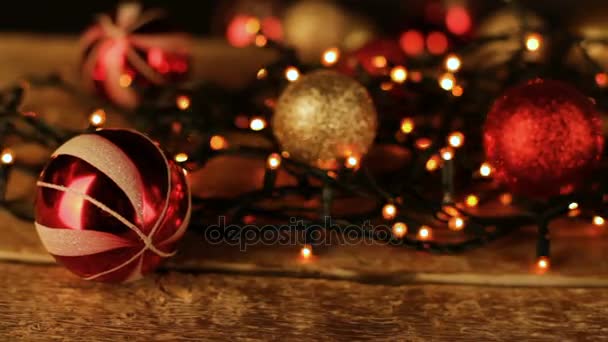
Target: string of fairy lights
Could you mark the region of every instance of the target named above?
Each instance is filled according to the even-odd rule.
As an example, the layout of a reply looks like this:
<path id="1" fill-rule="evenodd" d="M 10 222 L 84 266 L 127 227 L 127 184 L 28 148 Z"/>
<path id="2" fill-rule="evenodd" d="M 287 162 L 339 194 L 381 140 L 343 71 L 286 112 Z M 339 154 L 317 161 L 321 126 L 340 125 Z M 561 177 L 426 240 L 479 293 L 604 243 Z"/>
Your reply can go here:
<path id="1" fill-rule="evenodd" d="M 373 199 L 377 204 L 373 212 L 360 213 L 354 217 L 338 217 L 336 225 L 326 228 L 344 232 L 346 226 L 359 225 L 373 217 L 381 218 L 380 222 L 388 227 L 388 234 L 362 229 L 358 232 L 361 237 L 369 236 L 379 241 L 389 242 L 393 245 L 437 253 L 456 253 L 485 245 L 525 225 L 539 225 L 536 267 L 541 274 L 550 268 L 548 226 L 552 219 L 564 215 L 575 217 L 582 215 L 582 201 L 590 202 L 593 211 L 594 199 L 580 195 L 562 196 L 542 205 L 534 202 L 519 214 L 504 216 L 482 216 L 474 213 L 484 201 L 497 200 L 501 205 L 526 207 L 526 201 L 517 199 L 510 193 L 498 191 L 474 191 L 463 195 L 455 192 L 455 184 L 462 179 L 455 174 L 464 159 L 469 160 L 463 150 L 477 132 L 469 133 L 463 130 L 448 131 L 442 143 L 424 133 L 418 134 L 419 124 L 413 115 L 404 115 L 391 129 L 391 136 L 380 134 L 377 140 L 393 142 L 413 152 L 411 170 L 423 169 L 424 173 L 402 178 L 401 183 L 387 190 L 374 179 L 360 156 L 350 155 L 339 170 L 323 170 L 291 159 L 288 151 L 280 151 L 275 141 L 270 148 L 245 147 L 230 143 L 230 134 L 235 128 L 268 137 L 269 124 L 268 118 L 272 113 L 272 101 L 265 101 L 260 109 L 250 102 L 244 103 L 256 114 L 228 113 L 233 119 L 233 127 L 222 127 L 211 132 L 205 127 L 191 128 L 207 138 L 206 143 L 191 151 L 171 150 L 174 160 L 190 172 L 200 169 L 212 158 L 228 155 L 236 155 L 266 160 L 263 188 L 228 199 L 194 197 L 193 226 L 202 225 L 209 206 L 215 205 L 220 213 L 232 213 L 233 220 L 245 223 L 255 220 L 256 216 L 287 219 L 281 210 L 263 208 L 260 203 L 268 199 L 276 200 L 295 194 L 307 197 L 311 194 L 319 195 L 319 210 L 304 222 L 312 228 L 331 212 L 331 203 L 337 194 L 359 195 Z M 433 87 L 443 90 L 450 98 L 462 98 L 467 90 L 467 75 L 459 75 L 465 64 L 459 51 L 452 51 L 424 66 L 392 65 L 382 53 L 372 57 L 372 66 L 383 71 L 380 76 L 370 76 L 358 67 L 355 77 L 368 88 L 373 96 L 376 92 L 387 93 L 397 88 L 408 89 L 412 86 L 421 92 L 429 88 L 425 80 L 432 80 Z M 318 67 L 300 63 L 292 50 L 266 37 L 258 28 L 254 42 L 256 47 L 276 49 L 282 54 L 276 62 L 257 70 L 253 84 L 242 92 L 249 95 L 253 89 L 261 89 L 260 82 L 269 81 L 275 95 L 288 83 L 298 81 L 302 74 L 317 67 L 335 68 L 346 55 L 339 47 L 328 48 L 320 57 Z M 46 124 L 42 118 L 18 111 L 22 90 L 18 87 L 4 92 L 5 103 L 0 110 L 3 117 L 0 127 L 3 140 L 12 135 L 43 143 L 64 141 L 80 132 L 61 132 Z M 9 147 L 0 153 L 0 166 L 2 205 L 12 211 L 5 197 L 9 173 L 19 162 L 19 158 Z M 172 89 L 175 111 L 198 115 L 191 110 L 198 101 L 209 101 L 189 95 L 186 91 Z M 512 58 L 517 59 L 523 51 L 536 52 L 543 48 L 544 33 L 524 30 L 520 53 L 514 53 Z M 482 184 L 489 184 L 495 171 L 488 162 L 482 160 L 474 165 L 470 179 Z M 89 131 L 103 128 L 107 120 L 107 113 L 101 107 L 89 115 Z M 458 242 L 441 242 L 435 238 L 435 230 L 444 228 L 463 235 Z M 420 193 L 417 183 L 436 183 L 439 177 L 441 181 L 441 196 Z M 299 180 L 296 186 L 277 185 L 277 175 L 281 169 Z M 302 246 L 299 253 L 301 258 L 308 260 L 314 255 L 315 245 L 312 241 Z M 608 87 L 608 75 L 599 68 L 594 77 L 597 87 Z M 599 210 L 589 218 L 592 224 L 599 227 L 606 225 L 605 216 Z M 472 46 L 504 40 L 506 36 L 492 36 L 470 42 Z M 34 131 L 26 131 L 14 122 L 24 119 Z M 64 80 L 54 78 L 48 85 L 64 88 Z M 291 211 L 307 212 L 305 207 L 293 207 Z M 129 87 L 131 83 L 121 77 L 121 86 Z M 580 47 L 584 51 L 585 41 L 580 39 Z M 162 140 L 172 137 L 153 137 Z M 30 82 L 33 87 L 41 82 Z M 306 229 L 307 236 L 312 230 Z"/>

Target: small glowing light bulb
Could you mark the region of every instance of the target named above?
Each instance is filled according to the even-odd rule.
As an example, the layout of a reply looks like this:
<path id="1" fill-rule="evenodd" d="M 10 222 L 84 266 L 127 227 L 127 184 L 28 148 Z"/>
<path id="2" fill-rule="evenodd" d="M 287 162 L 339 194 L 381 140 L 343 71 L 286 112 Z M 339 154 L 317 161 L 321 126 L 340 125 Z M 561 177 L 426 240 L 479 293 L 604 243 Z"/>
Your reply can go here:
<path id="1" fill-rule="evenodd" d="M 595 81 L 599 88 L 606 88 L 604 87 L 608 86 L 608 74 L 603 72 L 602 72 L 595 74 Z"/>
<path id="2" fill-rule="evenodd" d="M 544 256 L 540 257 L 539 257 L 537 261 L 537 267 L 540 272 L 546 272 L 550 267 L 550 260 L 548 257 Z"/>
<path id="3" fill-rule="evenodd" d="M 421 150 L 425 150 L 431 147 L 432 145 L 432 140 L 428 138 L 419 138 L 416 142 L 416 147 Z"/>
<path id="4" fill-rule="evenodd" d="M 212 150 L 220 150 L 224 149 L 228 147 L 228 143 L 226 139 L 222 136 L 218 135 L 213 135 L 210 139 L 209 143 Z"/>
<path id="5" fill-rule="evenodd" d="M 412 118 L 406 118 L 402 119 L 400 128 L 403 133 L 407 134 L 412 133 L 415 127 L 415 126 L 414 122 Z"/>
<path id="6" fill-rule="evenodd" d="M 349 156 L 346 160 L 345 162 L 345 166 L 348 168 L 353 169 L 357 168 L 359 165 L 359 160 L 357 157 L 353 156 Z"/>
<path id="7" fill-rule="evenodd" d="M 261 28 L 261 25 L 260 20 L 254 17 L 251 17 L 246 21 L 245 26 L 246 32 L 250 34 L 255 34 L 259 32 Z"/>
<path id="8" fill-rule="evenodd" d="M 260 69 L 259 69 L 256 76 L 258 80 L 261 80 L 267 77 L 268 73 L 267 69 L 266 68 L 262 68 Z"/>
<path id="9" fill-rule="evenodd" d="M 340 53 L 339 49 L 334 47 L 335 48 L 330 48 L 326 50 L 323 54 L 322 59 L 322 64 L 327 67 L 329 67 L 337 63 L 339 59 L 340 55 Z"/>
<path id="10" fill-rule="evenodd" d="M 301 258 L 308 259 L 312 256 L 312 247 L 309 245 L 304 245 L 300 251 Z"/>
<path id="11" fill-rule="evenodd" d="M 254 131 L 260 131 L 266 128 L 266 121 L 262 118 L 258 117 L 254 117 L 250 122 L 250 129 Z"/>
<path id="12" fill-rule="evenodd" d="M 458 231 L 462 230 L 465 226 L 465 220 L 460 217 L 452 217 L 448 222 L 448 227 L 449 229 L 454 231 Z"/>
<path id="13" fill-rule="evenodd" d="M 573 202 L 569 204 L 568 208 L 571 210 L 575 210 L 579 208 L 579 204 L 577 202 Z"/>
<path id="14" fill-rule="evenodd" d="M 300 76 L 300 72 L 299 71 L 296 67 L 291 66 L 285 69 L 285 76 L 288 81 L 293 82 L 297 81 L 298 80 Z"/>
<path id="15" fill-rule="evenodd" d="M 449 135 L 447 140 L 449 145 L 455 148 L 459 148 L 460 147 L 464 144 L 465 138 L 463 133 L 459 132 L 454 132 Z"/>
<path id="16" fill-rule="evenodd" d="M 426 226 L 423 226 L 419 229 L 418 234 L 418 239 L 423 240 L 428 240 L 432 238 L 432 230 L 430 227 Z"/>
<path id="17" fill-rule="evenodd" d="M 408 228 L 406 224 L 402 222 L 397 222 L 393 225 L 392 229 L 392 233 L 395 237 L 400 238 L 401 238 L 407 234 Z"/>
<path id="18" fill-rule="evenodd" d="M 441 164 L 439 156 L 435 155 L 431 157 L 430 157 L 426 164 L 426 169 L 430 172 L 432 172 L 436 170 L 440 167 Z"/>
<path id="19" fill-rule="evenodd" d="M 271 153 L 267 159 L 267 165 L 269 169 L 274 170 L 278 169 L 280 167 L 281 163 L 281 157 L 280 155 L 276 153 Z"/>
<path id="20" fill-rule="evenodd" d="M 455 85 L 456 81 L 454 75 L 451 73 L 444 73 L 439 79 L 439 84 L 441 88 L 447 91 L 451 91 Z"/>
<path id="21" fill-rule="evenodd" d="M 1 154 L 0 159 L 3 165 L 9 165 L 13 163 L 14 161 L 14 155 L 12 151 L 8 149 L 4 149 Z"/>
<path id="22" fill-rule="evenodd" d="M 267 42 L 268 42 L 267 38 L 263 35 L 262 34 L 258 34 L 255 38 L 255 45 L 258 47 L 262 47 L 266 46 Z"/>
<path id="23" fill-rule="evenodd" d="M 512 204 L 513 198 L 513 196 L 509 193 L 505 193 L 500 196 L 500 200 L 501 204 L 505 205 L 509 205 Z"/>
<path id="24" fill-rule="evenodd" d="M 458 97 L 462 96 L 464 91 L 463 87 L 459 85 L 455 85 L 452 90 L 452 95 L 456 97 Z"/>
<path id="25" fill-rule="evenodd" d="M 605 219 L 603 217 L 599 216 L 594 216 L 593 219 L 593 224 L 597 226 L 603 226 L 605 223 Z"/>
<path id="26" fill-rule="evenodd" d="M 397 66 L 391 69 L 390 75 L 391 79 L 396 83 L 404 83 L 407 79 L 407 71 L 405 67 L 401 66 Z"/>
<path id="27" fill-rule="evenodd" d="M 385 56 L 375 56 L 372 58 L 372 62 L 373 66 L 379 69 L 385 68 L 387 66 L 388 62 Z"/>
<path id="28" fill-rule="evenodd" d="M 106 114 L 104 110 L 102 109 L 98 109 L 91 114 L 89 118 L 90 125 L 94 127 L 99 127 L 103 125 L 105 123 L 106 119 Z"/>
<path id="29" fill-rule="evenodd" d="M 189 97 L 185 95 L 181 95 L 176 98 L 176 104 L 179 110 L 186 110 L 190 107 L 191 103 L 191 101 Z"/>
<path id="30" fill-rule="evenodd" d="M 397 209 L 395 205 L 391 204 L 386 204 L 383 208 L 382 210 L 382 214 L 383 218 L 387 220 L 391 220 L 395 218 L 397 213 Z"/>
<path id="31" fill-rule="evenodd" d="M 484 177 L 488 177 L 490 176 L 492 172 L 492 168 L 490 164 L 486 162 L 485 162 L 481 164 L 479 171 L 481 176 Z"/>
<path id="32" fill-rule="evenodd" d="M 459 70 L 461 67 L 461 62 L 460 58 L 456 55 L 455 54 L 451 54 L 446 57 L 446 58 L 444 63 L 447 70 L 451 72 L 455 72 Z"/>
<path id="33" fill-rule="evenodd" d="M 465 202 L 466 206 L 471 207 L 476 207 L 479 203 L 479 198 L 475 195 L 468 195 L 465 200 Z"/>
<path id="34" fill-rule="evenodd" d="M 440 153 L 443 160 L 448 161 L 452 160 L 454 157 L 454 150 L 450 147 L 446 147 L 442 149 L 441 149 Z"/>
<path id="35" fill-rule="evenodd" d="M 120 87 L 125 88 L 126 88 L 130 87 L 133 81 L 133 79 L 131 75 L 124 73 L 126 74 L 122 74 L 119 78 L 119 83 Z"/>
<path id="36" fill-rule="evenodd" d="M 185 153 L 181 152 L 183 153 L 179 153 L 174 156 L 174 160 L 179 163 L 181 163 L 186 162 L 189 158 L 189 156 Z"/>
<path id="37" fill-rule="evenodd" d="M 531 33 L 526 36 L 525 44 L 528 51 L 536 51 L 540 49 L 542 42 L 542 37 L 540 34 L 536 33 Z"/>

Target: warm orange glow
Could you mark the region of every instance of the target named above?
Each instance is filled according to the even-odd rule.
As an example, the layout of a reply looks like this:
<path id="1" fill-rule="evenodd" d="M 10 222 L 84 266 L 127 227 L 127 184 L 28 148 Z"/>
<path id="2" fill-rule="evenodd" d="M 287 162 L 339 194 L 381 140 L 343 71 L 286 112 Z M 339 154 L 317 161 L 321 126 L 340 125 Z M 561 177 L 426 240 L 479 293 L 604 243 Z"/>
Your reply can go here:
<path id="1" fill-rule="evenodd" d="M 189 158 L 189 156 L 185 153 L 181 152 L 183 153 L 179 153 L 174 156 L 174 160 L 179 163 L 181 163 L 186 162 Z"/>
<path id="2" fill-rule="evenodd" d="M 449 229 L 454 231 L 458 231 L 462 230 L 465 226 L 465 220 L 460 217 L 452 217 L 448 222 L 448 227 Z"/>
<path id="3" fill-rule="evenodd" d="M 442 149 L 441 148 L 440 155 L 441 153 L 441 158 L 446 161 L 452 160 L 454 157 L 454 150 L 450 147 L 446 147 Z"/>
<path id="4" fill-rule="evenodd" d="M 423 77 L 423 76 L 422 72 L 418 71 L 411 71 L 410 76 L 412 82 L 418 83 L 422 81 Z"/>
<path id="5" fill-rule="evenodd" d="M 460 147 L 464 144 L 465 138 L 464 134 L 460 132 L 454 132 L 449 135 L 447 140 L 449 145 L 455 148 L 459 148 Z"/>
<path id="6" fill-rule="evenodd" d="M 540 49 L 542 42 L 542 37 L 540 34 L 536 33 L 532 33 L 526 36 L 525 44 L 528 51 L 536 51 Z"/>
<path id="7" fill-rule="evenodd" d="M 266 78 L 268 74 L 267 70 L 268 69 L 262 68 L 259 70 L 258 71 L 256 76 L 258 80 L 260 80 Z"/>
<path id="8" fill-rule="evenodd" d="M 190 107 L 191 103 L 191 101 L 189 97 L 185 95 L 181 95 L 176 98 L 176 103 L 177 107 L 181 110 L 186 110 Z"/>
<path id="9" fill-rule="evenodd" d="M 391 204 L 387 204 L 383 207 L 382 212 L 383 219 L 390 220 L 395 218 L 397 213 L 397 209 L 395 205 Z"/>
<path id="10" fill-rule="evenodd" d="M 397 238 L 401 238 L 407 234 L 408 228 L 406 224 L 402 222 L 398 222 L 394 224 L 392 228 L 392 234 Z"/>
<path id="11" fill-rule="evenodd" d="M 537 270 L 541 273 L 543 273 L 549 270 L 550 266 L 550 260 L 548 257 L 544 256 L 540 257 L 539 257 L 536 264 L 537 268 Z"/>
<path id="12" fill-rule="evenodd" d="M 287 151 L 282 151 L 281 154 L 282 157 L 285 158 L 290 158 L 290 153 Z"/>
<path id="13" fill-rule="evenodd" d="M 358 167 L 359 165 L 359 160 L 357 157 L 353 156 L 349 156 L 346 160 L 345 165 L 347 168 L 354 169 Z"/>
<path id="14" fill-rule="evenodd" d="M 91 114 L 89 118 L 90 125 L 94 127 L 99 127 L 103 125 L 105 123 L 106 119 L 106 114 L 104 110 L 102 109 L 98 109 Z"/>
<path id="15" fill-rule="evenodd" d="M 436 31 L 429 33 L 426 39 L 427 50 L 432 54 L 436 55 L 440 55 L 446 52 L 448 48 L 449 43 L 446 36 L 443 32 Z"/>
<path id="16" fill-rule="evenodd" d="M 415 126 L 414 122 L 412 118 L 404 118 L 401 122 L 401 131 L 406 134 L 412 133 L 415 127 Z"/>
<path id="17" fill-rule="evenodd" d="M 485 162 L 481 164 L 479 171 L 481 176 L 484 177 L 488 177 L 490 176 L 492 172 L 492 168 L 490 164 L 486 162 Z"/>
<path id="18" fill-rule="evenodd" d="M 258 47 L 262 47 L 266 46 L 267 42 L 267 38 L 263 35 L 262 34 L 258 34 L 255 38 L 255 45 Z"/>
<path id="19" fill-rule="evenodd" d="M 419 138 L 416 142 L 416 147 L 421 150 L 425 150 L 431 147 L 432 145 L 432 140 L 428 138 Z"/>
<path id="20" fill-rule="evenodd" d="M 312 247 L 309 245 L 304 245 L 300 251 L 301 258 L 308 259 L 312 256 Z"/>
<path id="21" fill-rule="evenodd" d="M 213 135 L 215 136 L 212 136 L 209 142 L 210 146 L 212 150 L 220 150 L 224 149 L 228 147 L 228 143 L 226 139 L 222 136 L 218 135 Z"/>
<path id="22" fill-rule="evenodd" d="M 594 216 L 593 219 L 593 224 L 597 226 L 604 226 L 605 222 L 605 219 L 603 217 L 599 216 Z"/>
<path id="23" fill-rule="evenodd" d="M 276 153 L 271 153 L 267 159 L 267 167 L 272 170 L 275 170 L 279 168 L 281 164 L 281 157 L 280 155 Z"/>
<path id="24" fill-rule="evenodd" d="M 9 165 L 13 163 L 14 161 L 14 154 L 11 150 L 7 149 L 4 149 L 1 154 L 0 159 L 2 163 L 2 164 Z"/>
<path id="25" fill-rule="evenodd" d="M 445 205 L 447 206 L 443 206 L 443 211 L 447 214 L 454 217 L 460 215 L 460 212 L 454 207 L 450 205 Z"/>
<path id="26" fill-rule="evenodd" d="M 461 67 L 461 59 L 456 55 L 455 54 L 451 54 L 446 57 L 444 64 L 446 69 L 451 72 L 455 72 L 459 70 Z"/>
<path id="27" fill-rule="evenodd" d="M 83 215 L 82 211 L 86 200 L 79 194 L 87 194 L 90 187 L 96 179 L 96 175 L 89 175 L 87 176 L 82 176 L 73 180 L 67 187 L 73 191 L 68 192 L 64 192 L 60 200 L 58 209 L 59 213 L 58 212 L 59 217 L 66 227 L 72 229 L 83 229 Z"/>
<path id="28" fill-rule="evenodd" d="M 432 238 L 432 230 L 430 227 L 426 226 L 423 226 L 419 229 L 418 234 L 418 239 L 423 240 L 428 240 Z"/>
<path id="29" fill-rule="evenodd" d="M 298 69 L 292 66 L 289 67 L 285 69 L 285 76 L 288 81 L 293 82 L 297 81 L 299 79 L 300 75 L 300 73 Z"/>
<path id="30" fill-rule="evenodd" d="M 372 65 L 377 68 L 380 69 L 384 68 L 387 66 L 388 62 L 385 56 L 376 56 L 372 58 Z"/>
<path id="31" fill-rule="evenodd" d="M 329 67 L 335 65 L 338 61 L 340 57 L 340 52 L 338 48 L 330 48 L 323 53 L 322 60 L 321 60 L 323 65 L 327 67 Z"/>
<path id="32" fill-rule="evenodd" d="M 257 117 L 255 118 L 253 118 L 250 122 L 250 129 L 254 131 L 260 131 L 266 128 L 267 123 L 266 122 L 263 118 Z"/>
<path id="33" fill-rule="evenodd" d="M 394 82 L 399 83 L 404 83 L 407 79 L 407 71 L 405 67 L 401 66 L 396 66 L 391 70 L 390 75 L 391 78 Z"/>
<path id="34" fill-rule="evenodd" d="M 502 205 L 508 205 L 512 204 L 513 198 L 513 196 L 509 193 L 502 193 L 499 199 Z"/>
<path id="35" fill-rule="evenodd" d="M 430 157 L 426 164 L 426 169 L 430 172 L 437 170 L 441 165 L 441 162 L 439 156 L 435 155 L 431 157 Z"/>
<path id="36" fill-rule="evenodd" d="M 452 89 L 452 95 L 456 97 L 459 97 L 463 95 L 464 91 L 463 87 L 459 85 L 455 85 Z"/>
<path id="37" fill-rule="evenodd" d="M 245 24 L 245 26 L 246 32 L 253 35 L 259 32 L 261 28 L 261 25 L 260 20 L 254 17 L 249 17 L 251 18 L 248 18 Z"/>
<path id="38" fill-rule="evenodd" d="M 127 74 L 122 74 L 119 79 L 119 84 L 122 88 L 126 88 L 130 87 L 133 81 L 133 79 L 131 75 Z"/>
<path id="39" fill-rule="evenodd" d="M 391 82 L 382 82 L 380 86 L 380 88 L 384 91 L 389 91 L 393 89 L 394 88 L 394 84 Z"/>
<path id="40" fill-rule="evenodd" d="M 604 87 L 608 86 L 608 74 L 604 73 L 605 72 L 600 72 L 595 75 L 595 81 L 597 85 L 601 88 L 606 88 Z"/>
<path id="41" fill-rule="evenodd" d="M 466 206 L 471 207 L 476 207 L 479 203 L 479 198 L 475 195 L 468 195 L 465 200 L 465 202 Z"/>

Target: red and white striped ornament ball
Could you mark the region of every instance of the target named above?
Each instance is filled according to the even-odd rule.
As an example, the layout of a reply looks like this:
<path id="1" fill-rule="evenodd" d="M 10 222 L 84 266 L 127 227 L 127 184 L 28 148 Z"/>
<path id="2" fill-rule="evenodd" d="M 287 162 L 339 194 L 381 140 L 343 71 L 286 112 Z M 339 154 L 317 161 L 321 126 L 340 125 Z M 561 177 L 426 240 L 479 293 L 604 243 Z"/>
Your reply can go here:
<path id="1" fill-rule="evenodd" d="M 177 243 L 184 234 L 189 222 L 191 207 L 189 186 L 183 169 L 164 154 L 155 143 L 145 136 L 135 131 L 118 129 L 106 129 L 74 137 L 56 150 L 37 182 L 36 217 L 35 225 L 43 245 L 56 260 L 77 275 L 85 279 L 107 282 L 122 282 L 135 280 L 154 270 L 164 258 L 169 257 L 175 253 Z"/>

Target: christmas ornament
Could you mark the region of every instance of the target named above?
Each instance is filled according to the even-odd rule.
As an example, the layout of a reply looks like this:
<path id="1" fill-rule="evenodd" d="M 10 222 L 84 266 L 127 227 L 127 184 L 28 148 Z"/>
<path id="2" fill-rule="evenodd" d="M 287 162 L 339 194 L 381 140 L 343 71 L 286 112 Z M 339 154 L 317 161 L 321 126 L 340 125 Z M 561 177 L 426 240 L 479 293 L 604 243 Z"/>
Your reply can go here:
<path id="1" fill-rule="evenodd" d="M 174 254 L 177 241 L 182 237 L 188 225 L 191 207 L 189 187 L 183 171 L 177 164 L 167 159 L 161 150 L 150 140 L 142 134 L 128 130 L 99 130 L 94 133 L 78 135 L 57 149 L 37 182 L 36 219 L 35 225 L 43 245 L 56 260 L 77 275 L 86 279 L 108 282 L 119 282 L 135 280 L 155 269 L 162 260 Z"/>
<path id="2" fill-rule="evenodd" d="M 463 55 L 464 65 L 468 65 L 475 66 L 476 69 L 487 69 L 502 65 L 510 59 L 519 51 L 523 49 L 525 52 L 522 57 L 527 61 L 534 62 L 541 62 L 545 57 L 546 45 L 548 44 L 547 40 L 542 41 L 538 49 L 534 51 L 525 51 L 526 37 L 542 31 L 544 24 L 543 20 L 532 12 L 522 10 L 518 11 L 511 8 L 504 8 L 489 16 L 481 22 L 475 33 L 475 39 L 483 39 L 493 37 L 500 37 L 502 38 L 482 44 L 481 46 Z"/>
<path id="3" fill-rule="evenodd" d="M 539 197 L 548 197 L 552 195 L 568 193 L 574 191 L 598 163 L 603 147 L 603 139 L 600 116 L 596 111 L 591 100 L 569 85 L 561 82 L 537 79 L 509 90 L 496 101 L 488 115 L 484 130 L 485 149 L 489 163 L 496 169 L 496 178 L 507 185 L 514 193 Z"/>
<path id="4" fill-rule="evenodd" d="M 279 98 L 273 120 L 274 133 L 282 148 L 293 158 L 321 168 L 332 169 L 338 167 L 338 162 L 350 157 L 360 158 L 367 152 L 375 137 L 377 126 L 377 115 L 371 99 L 366 89 L 352 78 L 333 71 L 316 71 L 302 77 L 287 88 Z"/>
<path id="5" fill-rule="evenodd" d="M 96 24 L 86 31 L 81 40 L 84 58 L 82 68 L 82 77 L 85 85 L 106 97 L 115 104 L 131 109 L 138 105 L 141 91 L 152 86 L 161 86 L 184 80 L 190 68 L 190 40 L 186 34 L 169 30 L 167 24 L 163 22 L 164 13 L 157 10 L 143 11 L 141 5 L 134 3 L 124 3 L 118 7 L 115 17 L 101 15 Z"/>
<path id="6" fill-rule="evenodd" d="M 377 39 L 369 42 L 346 58 L 340 66 L 340 70 L 348 75 L 352 75 L 356 69 L 356 67 L 359 63 L 368 74 L 375 76 L 385 75 L 389 73 L 392 66 L 399 66 L 405 64 L 405 56 L 397 42 L 389 39 Z"/>
<path id="7" fill-rule="evenodd" d="M 328 1 L 314 0 L 305 0 L 296 3 L 286 10 L 283 21 L 285 38 L 286 42 L 296 48 L 300 57 L 307 62 L 317 62 L 324 51 L 328 48 L 339 45 L 346 33 L 347 23 L 347 18 L 344 12 L 333 3 Z"/>

